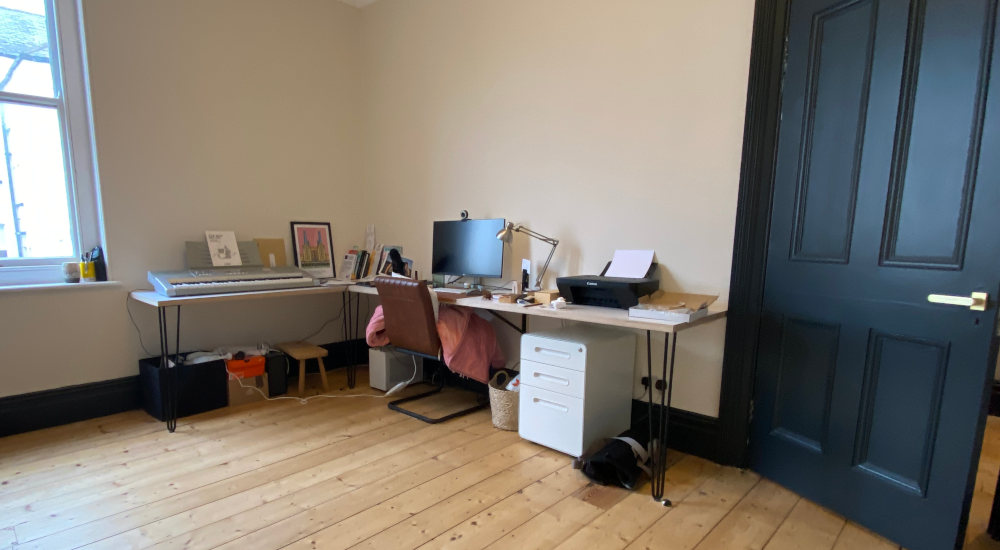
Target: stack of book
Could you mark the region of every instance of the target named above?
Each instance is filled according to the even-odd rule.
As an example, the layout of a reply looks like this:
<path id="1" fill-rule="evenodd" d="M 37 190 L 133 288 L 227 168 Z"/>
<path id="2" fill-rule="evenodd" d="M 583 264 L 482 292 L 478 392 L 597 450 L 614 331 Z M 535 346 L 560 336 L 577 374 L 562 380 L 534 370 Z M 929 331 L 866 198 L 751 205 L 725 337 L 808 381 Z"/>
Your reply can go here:
<path id="1" fill-rule="evenodd" d="M 354 246 L 343 258 L 340 270 L 341 278 L 355 280 L 371 279 L 378 275 L 388 275 L 392 273 L 392 267 L 389 258 L 389 251 L 394 249 L 399 251 L 402 257 L 402 246 L 375 244 L 371 251 Z M 403 257 L 406 266 L 407 276 L 412 276 L 412 260 Z"/>

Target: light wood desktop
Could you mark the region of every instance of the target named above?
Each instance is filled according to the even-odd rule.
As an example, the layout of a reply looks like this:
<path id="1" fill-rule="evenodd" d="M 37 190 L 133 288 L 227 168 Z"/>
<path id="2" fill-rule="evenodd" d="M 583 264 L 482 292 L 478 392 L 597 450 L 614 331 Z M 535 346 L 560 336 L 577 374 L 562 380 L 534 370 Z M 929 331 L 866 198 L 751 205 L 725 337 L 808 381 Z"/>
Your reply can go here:
<path id="1" fill-rule="evenodd" d="M 501 303 L 479 296 L 460 298 L 447 302 L 451 305 L 522 315 L 553 318 L 563 320 L 590 323 L 609 326 L 668 333 L 674 333 L 726 317 L 727 310 L 724 306 L 713 304 L 706 316 L 691 322 L 670 322 L 640 319 L 629 319 L 628 310 L 594 306 L 567 304 L 563 309 L 554 309 L 545 305 L 522 306 L 517 304 Z M 378 295 L 374 287 L 355 285 L 347 288 L 350 292 L 366 295 Z"/>

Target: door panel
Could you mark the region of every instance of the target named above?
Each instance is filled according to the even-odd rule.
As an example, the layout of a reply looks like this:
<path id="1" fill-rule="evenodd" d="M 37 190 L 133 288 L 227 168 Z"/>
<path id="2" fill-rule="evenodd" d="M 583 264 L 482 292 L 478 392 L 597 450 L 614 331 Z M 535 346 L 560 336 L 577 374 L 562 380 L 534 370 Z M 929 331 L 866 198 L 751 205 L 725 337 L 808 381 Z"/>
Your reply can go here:
<path id="1" fill-rule="evenodd" d="M 921 496 L 926 493 L 927 480 L 939 416 L 939 408 L 948 353 L 947 344 L 912 339 L 873 331 L 866 366 L 865 379 L 860 406 L 861 410 L 854 462 L 860 468 L 894 483 Z"/>
<path id="2" fill-rule="evenodd" d="M 909 52 L 915 68 L 904 77 L 903 90 L 905 99 L 900 111 L 902 122 L 894 158 L 896 169 L 891 181 L 883 262 L 900 265 L 927 264 L 953 269 L 959 268 L 964 255 L 969 209 L 975 185 L 975 162 L 979 151 L 983 110 L 986 94 L 988 49 L 992 40 L 992 29 L 983 22 L 991 22 L 989 1 L 965 2 L 965 9 L 953 10 L 946 2 L 930 2 L 926 7 L 926 16 L 911 27 Z M 967 20 L 971 14 L 979 14 L 979 20 Z"/>
<path id="3" fill-rule="evenodd" d="M 778 371 L 778 376 L 773 425 L 773 434 L 821 453 L 826 442 L 833 377 L 839 337 L 839 326 L 789 318 L 784 324 Z"/>
<path id="4" fill-rule="evenodd" d="M 789 13 L 788 42 L 755 385 L 751 456 L 753 469 L 912 549 L 951 547 L 962 535 L 982 433 L 996 315 L 995 301 L 986 312 L 927 303 L 927 295 L 988 291 L 994 301 L 1000 282 L 1000 181 L 997 94 L 989 91 L 997 77 L 996 0 L 854 0 L 792 0 Z"/>
<path id="5" fill-rule="evenodd" d="M 796 224 L 792 254 L 793 259 L 844 263 L 848 261 L 863 135 L 858 130 L 863 124 L 867 100 L 868 78 L 875 17 L 874 0 L 836 6 L 815 16 L 808 62 L 804 111 L 812 114 L 802 126 L 800 167 L 797 179 Z M 832 57 L 837 57 L 837 63 L 823 63 Z"/>

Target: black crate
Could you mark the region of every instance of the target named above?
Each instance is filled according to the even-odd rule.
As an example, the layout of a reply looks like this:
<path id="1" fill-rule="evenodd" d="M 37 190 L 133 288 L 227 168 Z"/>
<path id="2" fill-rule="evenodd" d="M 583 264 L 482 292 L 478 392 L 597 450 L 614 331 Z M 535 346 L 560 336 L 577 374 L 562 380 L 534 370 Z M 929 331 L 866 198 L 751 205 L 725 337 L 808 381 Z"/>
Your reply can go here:
<path id="1" fill-rule="evenodd" d="M 227 406 L 228 402 L 228 377 L 224 360 L 219 360 L 192 365 L 179 365 L 171 369 L 176 377 L 178 393 L 177 416 L 183 417 Z M 166 391 L 165 378 L 168 374 L 167 369 L 160 369 L 159 358 L 147 358 L 139 361 L 143 408 L 152 416 L 161 421 L 165 419 L 164 406 L 166 399 Z"/>

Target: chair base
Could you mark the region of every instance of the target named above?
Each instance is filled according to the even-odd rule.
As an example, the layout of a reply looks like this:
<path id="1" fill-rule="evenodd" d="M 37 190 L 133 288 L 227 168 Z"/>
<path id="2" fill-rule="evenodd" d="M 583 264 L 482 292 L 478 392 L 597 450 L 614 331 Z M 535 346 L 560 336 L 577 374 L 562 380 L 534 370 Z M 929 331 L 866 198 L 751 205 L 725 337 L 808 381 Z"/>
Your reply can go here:
<path id="1" fill-rule="evenodd" d="M 468 408 L 436 418 L 431 418 L 411 410 L 405 409 L 399 406 L 400 404 L 421 399 L 441 392 L 444 387 L 444 382 L 442 376 L 442 383 L 429 391 L 418 394 L 393 401 L 388 404 L 389 409 L 402 413 L 427 423 L 431 424 L 435 424 L 439 423 L 480 410 L 489 406 L 488 396 L 476 396 L 485 399 L 485 401 Z"/>

